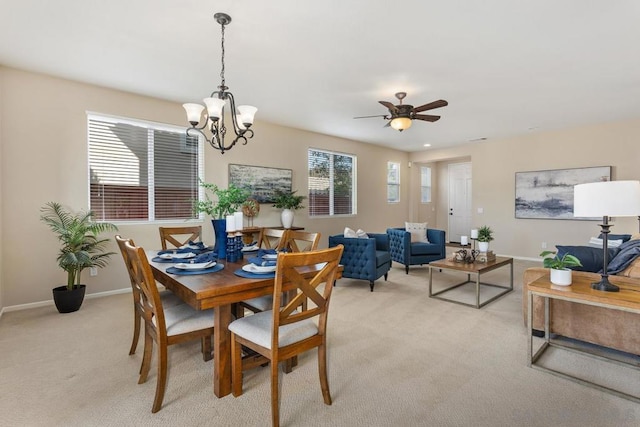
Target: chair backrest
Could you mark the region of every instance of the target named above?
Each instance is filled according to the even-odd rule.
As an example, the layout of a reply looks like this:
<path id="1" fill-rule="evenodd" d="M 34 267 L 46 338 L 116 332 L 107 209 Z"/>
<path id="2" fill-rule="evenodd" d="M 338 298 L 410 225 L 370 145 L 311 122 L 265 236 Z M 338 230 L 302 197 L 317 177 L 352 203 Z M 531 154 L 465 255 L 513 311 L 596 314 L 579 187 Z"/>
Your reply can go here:
<path id="1" fill-rule="evenodd" d="M 168 249 L 167 244 L 168 243 L 177 248 L 184 245 L 190 241 L 202 241 L 202 226 L 186 226 L 184 227 L 159 227 L 159 230 L 162 248 L 164 250 Z"/>
<path id="2" fill-rule="evenodd" d="M 319 232 L 312 233 L 299 230 L 289 230 L 287 238 L 287 247 L 290 252 L 301 252 L 312 251 L 317 250 L 321 235 Z"/>
<path id="3" fill-rule="evenodd" d="M 285 248 L 286 246 L 289 230 L 285 229 L 280 229 L 262 228 L 259 236 L 258 243 L 258 247 L 265 249 L 271 249 L 280 250 Z"/>
<path id="4" fill-rule="evenodd" d="M 131 277 L 134 284 L 140 291 L 140 297 L 136 303 L 139 310 L 146 325 L 145 327 L 154 330 L 155 334 L 159 341 L 166 340 L 166 326 L 163 309 L 158 289 L 150 266 L 145 252 L 143 248 L 134 246 L 131 241 L 125 241 L 123 245 L 131 266 Z M 158 344 L 167 344 L 162 341 Z"/>
<path id="5" fill-rule="evenodd" d="M 333 248 L 309 252 L 287 253 L 279 253 L 275 278 L 273 301 L 273 316 L 272 349 L 278 348 L 279 338 L 278 334 L 280 326 L 290 324 L 318 316 L 319 335 L 325 335 L 328 308 L 333 285 L 337 277 L 339 263 L 344 247 L 340 245 Z M 283 288 L 285 284 L 294 286 L 295 296 L 282 307 Z M 309 268 L 323 265 L 321 269 L 314 274 L 310 275 Z M 325 285 L 319 290 L 320 285 Z M 308 300 L 308 304 L 304 303 Z"/>
<path id="6" fill-rule="evenodd" d="M 129 276 L 135 300 L 139 297 L 139 292 L 141 291 L 137 286 L 134 280 L 132 268 L 131 261 L 126 250 L 125 243 L 129 242 L 133 246 L 135 245 L 132 239 L 128 239 L 124 238 L 120 235 L 116 235 L 115 238 L 123 258 L 127 272 Z"/>

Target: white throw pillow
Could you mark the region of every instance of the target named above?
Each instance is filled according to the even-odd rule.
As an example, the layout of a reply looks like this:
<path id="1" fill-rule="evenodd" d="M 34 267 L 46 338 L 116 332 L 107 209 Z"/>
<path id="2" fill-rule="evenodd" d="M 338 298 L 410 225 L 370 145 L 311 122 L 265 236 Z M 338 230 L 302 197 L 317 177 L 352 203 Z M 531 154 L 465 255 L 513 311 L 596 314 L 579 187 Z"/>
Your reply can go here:
<path id="1" fill-rule="evenodd" d="M 356 238 L 358 237 L 355 231 L 352 229 L 348 227 L 345 227 L 343 234 L 345 238 Z"/>
<path id="2" fill-rule="evenodd" d="M 416 242 L 429 243 L 427 236 L 427 223 L 415 223 L 405 222 L 405 230 L 411 234 L 411 242 Z"/>
<path id="3" fill-rule="evenodd" d="M 365 239 L 370 237 L 361 229 L 358 229 L 355 233 L 358 238 L 363 238 Z"/>

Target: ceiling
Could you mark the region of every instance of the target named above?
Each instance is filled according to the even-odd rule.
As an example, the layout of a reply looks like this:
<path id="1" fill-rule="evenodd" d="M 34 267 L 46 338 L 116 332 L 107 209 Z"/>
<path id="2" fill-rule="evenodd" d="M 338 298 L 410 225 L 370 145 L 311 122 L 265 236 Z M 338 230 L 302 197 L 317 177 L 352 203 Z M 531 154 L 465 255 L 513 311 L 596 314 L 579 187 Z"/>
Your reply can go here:
<path id="1" fill-rule="evenodd" d="M 258 120 L 410 151 L 449 147 L 484 138 L 493 139 L 573 126 L 640 117 L 640 2 L 633 0 L 599 1 L 589 0 L 510 0 L 460 1 L 406 0 L 399 2 L 372 0 L 331 0 L 304 2 L 297 0 L 102 0 L 0 0 L 0 64 L 179 102 L 201 101 L 220 85 L 220 26 L 212 19 L 215 12 L 227 12 L 233 19 L 226 29 L 226 81 L 238 103 L 258 106 Z M 357 116 L 387 113 L 378 100 L 395 101 L 394 92 L 408 92 L 404 102 L 416 106 L 439 99 L 448 100 L 449 106 L 425 113 L 443 116 L 437 123 L 414 121 L 412 128 L 401 133 L 384 126 L 383 118 L 352 119 Z"/>

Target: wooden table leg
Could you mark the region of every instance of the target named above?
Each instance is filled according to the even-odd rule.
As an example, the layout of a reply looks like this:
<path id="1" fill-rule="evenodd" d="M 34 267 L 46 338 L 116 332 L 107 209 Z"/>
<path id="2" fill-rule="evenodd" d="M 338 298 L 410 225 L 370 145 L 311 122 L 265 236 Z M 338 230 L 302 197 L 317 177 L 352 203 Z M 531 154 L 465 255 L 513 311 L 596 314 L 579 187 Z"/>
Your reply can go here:
<path id="1" fill-rule="evenodd" d="M 231 305 L 224 305 L 214 308 L 214 347 L 213 370 L 213 378 L 214 394 L 219 398 L 223 397 L 231 393 L 231 363 L 230 332 L 228 328 L 231 320 Z"/>

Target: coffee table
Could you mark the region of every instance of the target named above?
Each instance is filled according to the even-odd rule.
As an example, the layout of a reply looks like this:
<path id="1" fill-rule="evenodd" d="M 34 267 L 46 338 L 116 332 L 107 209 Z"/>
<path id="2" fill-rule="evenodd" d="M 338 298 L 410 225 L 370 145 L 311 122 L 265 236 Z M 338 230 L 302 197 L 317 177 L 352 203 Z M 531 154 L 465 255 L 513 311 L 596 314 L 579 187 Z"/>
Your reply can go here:
<path id="1" fill-rule="evenodd" d="M 472 307 L 478 309 L 513 290 L 513 258 L 507 257 L 497 257 L 494 261 L 483 263 L 463 263 L 445 259 L 434 261 L 429 264 L 429 297 L 443 300 Z M 432 292 L 433 272 L 434 269 L 450 270 L 459 271 L 467 274 L 467 280 L 437 292 Z M 469 283 L 475 283 L 476 300 L 475 304 L 471 304 L 442 296 L 442 294 Z M 508 286 L 493 284 L 479 281 L 481 274 L 503 267 L 504 266 L 510 266 L 510 281 Z M 480 301 L 481 289 L 481 285 L 495 287 L 504 289 L 505 290 L 482 302 Z M 471 280 L 471 275 L 475 275 L 475 281 Z"/>

